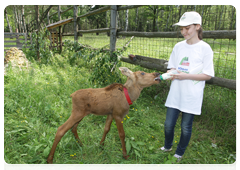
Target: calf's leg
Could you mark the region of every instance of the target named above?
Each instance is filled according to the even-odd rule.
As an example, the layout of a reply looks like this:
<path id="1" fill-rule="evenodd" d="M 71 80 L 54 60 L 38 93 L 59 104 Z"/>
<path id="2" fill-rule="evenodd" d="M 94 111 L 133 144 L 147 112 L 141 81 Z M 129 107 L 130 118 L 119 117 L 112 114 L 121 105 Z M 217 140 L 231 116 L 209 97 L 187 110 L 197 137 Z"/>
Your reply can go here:
<path id="1" fill-rule="evenodd" d="M 75 138 L 77 141 L 78 143 L 79 141 L 80 146 L 84 146 L 83 145 L 77 133 L 77 128 L 78 124 L 82 121 L 81 120 L 75 124 L 72 128 L 72 132 L 75 137 Z"/>
<path id="2" fill-rule="evenodd" d="M 125 143 L 125 133 L 123 127 L 122 118 L 120 117 L 114 117 L 114 118 L 116 122 L 119 134 L 120 140 L 121 140 L 123 155 L 123 157 L 127 160 L 129 156 L 127 155 Z"/>
<path id="3" fill-rule="evenodd" d="M 48 157 L 47 160 L 48 163 L 52 163 L 53 161 L 54 154 L 57 146 L 59 142 L 66 132 L 71 128 L 78 122 L 80 122 L 85 115 L 83 114 L 78 114 L 78 116 L 77 117 L 72 114 L 66 122 L 58 128 L 55 138 L 54 142 Z"/>
<path id="4" fill-rule="evenodd" d="M 109 132 L 113 118 L 113 117 L 111 114 L 107 116 L 106 122 L 104 130 L 104 133 L 102 139 L 100 143 L 100 145 L 104 145 L 104 143 L 103 143 L 108 132 Z"/>

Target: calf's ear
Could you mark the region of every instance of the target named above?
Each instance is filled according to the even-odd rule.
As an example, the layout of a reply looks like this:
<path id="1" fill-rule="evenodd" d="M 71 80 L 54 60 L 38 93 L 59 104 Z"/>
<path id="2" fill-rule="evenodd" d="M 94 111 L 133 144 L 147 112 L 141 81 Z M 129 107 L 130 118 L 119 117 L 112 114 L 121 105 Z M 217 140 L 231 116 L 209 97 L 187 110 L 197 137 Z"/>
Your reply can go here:
<path id="1" fill-rule="evenodd" d="M 133 78 L 133 72 L 126 67 L 120 67 L 119 69 L 123 75 L 127 76 L 128 77 Z"/>

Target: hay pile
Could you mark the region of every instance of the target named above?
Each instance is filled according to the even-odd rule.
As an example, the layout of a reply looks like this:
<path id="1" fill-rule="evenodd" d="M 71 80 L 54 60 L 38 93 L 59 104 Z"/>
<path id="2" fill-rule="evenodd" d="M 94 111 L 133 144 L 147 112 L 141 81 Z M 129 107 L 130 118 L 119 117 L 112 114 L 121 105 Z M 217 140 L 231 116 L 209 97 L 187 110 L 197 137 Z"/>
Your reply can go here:
<path id="1" fill-rule="evenodd" d="M 5 73 L 5 68 L 9 67 L 8 66 L 8 63 L 11 62 L 12 67 L 17 67 L 17 65 L 20 69 L 20 71 L 22 67 L 27 67 L 28 69 L 28 66 L 30 63 L 27 59 L 25 55 L 22 51 L 15 47 L 13 47 L 6 51 L 6 52 L 4 60 L 4 75 Z"/>

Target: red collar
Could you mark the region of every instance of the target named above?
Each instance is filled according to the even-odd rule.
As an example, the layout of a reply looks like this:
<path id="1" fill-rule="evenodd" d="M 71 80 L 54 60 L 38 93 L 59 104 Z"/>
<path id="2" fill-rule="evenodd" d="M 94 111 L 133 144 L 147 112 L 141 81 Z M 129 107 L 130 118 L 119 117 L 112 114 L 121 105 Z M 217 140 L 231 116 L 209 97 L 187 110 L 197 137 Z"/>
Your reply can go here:
<path id="1" fill-rule="evenodd" d="M 129 105 L 132 105 L 132 102 L 129 96 L 127 88 L 124 87 L 123 89 L 124 89 L 125 96 L 127 100 Z"/>

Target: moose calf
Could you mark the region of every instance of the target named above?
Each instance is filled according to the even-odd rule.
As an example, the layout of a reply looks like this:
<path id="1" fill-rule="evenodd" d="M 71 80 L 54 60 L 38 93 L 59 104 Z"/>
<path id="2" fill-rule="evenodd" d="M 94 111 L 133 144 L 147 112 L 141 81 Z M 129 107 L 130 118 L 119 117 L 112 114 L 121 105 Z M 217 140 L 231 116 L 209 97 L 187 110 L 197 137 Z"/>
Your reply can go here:
<path id="1" fill-rule="evenodd" d="M 76 139 L 82 144 L 77 133 L 77 127 L 80 121 L 86 116 L 90 114 L 101 115 L 107 115 L 107 118 L 104 130 L 103 136 L 100 142 L 103 146 L 106 135 L 109 131 L 113 119 L 115 119 L 121 142 L 122 146 L 123 156 L 126 160 L 129 156 L 127 154 L 125 144 L 125 135 L 122 122 L 126 114 L 128 114 L 129 109 L 129 105 L 139 97 L 141 92 L 143 88 L 148 87 L 154 84 L 159 84 L 160 80 L 155 78 L 159 77 L 160 73 L 146 73 L 142 71 L 133 72 L 125 67 L 120 67 L 119 69 L 122 73 L 124 75 L 128 77 L 126 82 L 124 85 L 116 83 L 103 88 L 91 89 L 93 88 L 79 90 L 71 94 L 72 100 L 72 113 L 68 120 L 62 125 L 58 128 L 53 145 L 49 154 L 47 161 L 49 163 L 53 162 L 54 153 L 58 143 L 67 131 L 72 128 L 72 131 Z"/>

